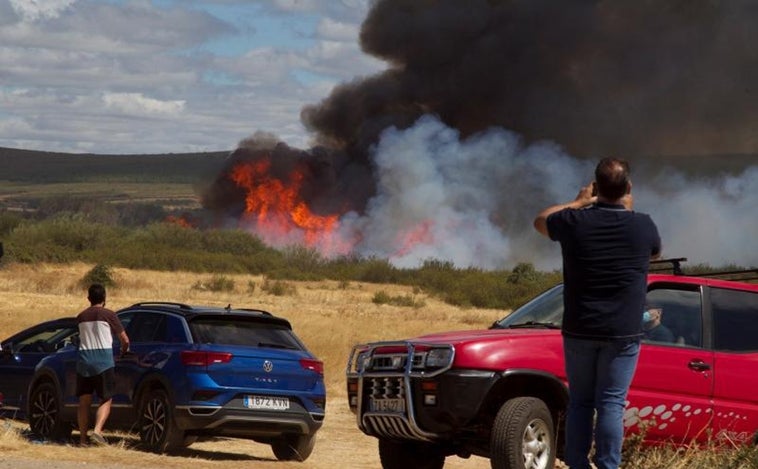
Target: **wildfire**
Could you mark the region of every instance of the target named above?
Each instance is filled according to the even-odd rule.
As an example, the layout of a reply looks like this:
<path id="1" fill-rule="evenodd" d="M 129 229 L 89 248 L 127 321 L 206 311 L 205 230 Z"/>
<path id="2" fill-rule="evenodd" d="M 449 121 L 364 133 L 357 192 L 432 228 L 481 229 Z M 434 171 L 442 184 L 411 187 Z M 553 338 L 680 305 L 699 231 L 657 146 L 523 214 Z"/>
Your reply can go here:
<path id="1" fill-rule="evenodd" d="M 392 257 L 401 257 L 407 254 L 416 246 L 420 244 L 433 244 L 434 238 L 432 231 L 433 225 L 433 220 L 424 220 L 409 230 L 398 235 L 398 242 L 399 247 Z"/>
<path id="2" fill-rule="evenodd" d="M 287 182 L 270 176 L 271 161 L 266 159 L 239 163 L 231 169 L 229 177 L 236 185 L 245 191 L 245 209 L 244 220 L 253 222 L 254 231 L 266 242 L 271 245 L 281 245 L 302 243 L 309 247 L 317 248 L 324 253 L 328 254 L 349 252 L 350 247 L 337 238 L 336 231 L 339 226 L 339 215 L 315 215 L 299 195 L 303 183 L 304 174 L 301 168 L 295 168 L 289 175 Z"/>
<path id="3" fill-rule="evenodd" d="M 183 215 L 179 216 L 168 215 L 165 220 L 166 223 L 178 225 L 184 228 L 194 228 L 193 224 Z"/>

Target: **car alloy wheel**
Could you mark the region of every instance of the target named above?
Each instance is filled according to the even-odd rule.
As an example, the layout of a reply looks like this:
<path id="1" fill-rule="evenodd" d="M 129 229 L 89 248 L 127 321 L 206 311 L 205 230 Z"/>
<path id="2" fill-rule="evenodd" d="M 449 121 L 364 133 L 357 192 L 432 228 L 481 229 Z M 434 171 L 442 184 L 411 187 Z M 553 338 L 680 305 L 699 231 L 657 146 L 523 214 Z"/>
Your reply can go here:
<path id="1" fill-rule="evenodd" d="M 144 400 L 140 416 L 140 437 L 142 442 L 149 448 L 158 451 L 170 451 L 184 446 L 184 433 L 176 427 L 172 411 L 172 407 L 165 391 L 160 389 L 150 391 Z"/>
<path id="2" fill-rule="evenodd" d="M 68 423 L 61 421 L 60 408 L 60 404 L 55 387 L 50 382 L 44 382 L 34 386 L 31 395 L 29 409 L 29 421 L 30 427 L 33 433 L 42 438 L 55 439 L 63 439 L 70 435 L 72 428 Z"/>

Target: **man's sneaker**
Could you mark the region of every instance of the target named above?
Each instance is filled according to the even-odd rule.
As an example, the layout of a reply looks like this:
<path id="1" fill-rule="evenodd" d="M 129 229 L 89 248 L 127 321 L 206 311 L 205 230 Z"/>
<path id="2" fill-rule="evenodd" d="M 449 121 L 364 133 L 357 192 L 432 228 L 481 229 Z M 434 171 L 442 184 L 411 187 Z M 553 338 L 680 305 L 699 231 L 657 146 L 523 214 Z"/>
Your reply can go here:
<path id="1" fill-rule="evenodd" d="M 93 443 L 99 446 L 107 446 L 108 444 L 104 437 L 102 435 L 93 432 L 90 439 Z"/>

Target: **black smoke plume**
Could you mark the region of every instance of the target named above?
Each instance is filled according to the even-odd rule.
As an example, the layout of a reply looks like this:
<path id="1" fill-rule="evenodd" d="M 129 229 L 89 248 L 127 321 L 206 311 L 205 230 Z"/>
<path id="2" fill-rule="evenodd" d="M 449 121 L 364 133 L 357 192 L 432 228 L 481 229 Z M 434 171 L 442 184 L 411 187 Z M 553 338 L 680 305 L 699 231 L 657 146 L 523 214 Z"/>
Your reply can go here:
<path id="1" fill-rule="evenodd" d="M 465 215 L 473 211 L 503 239 L 481 244 L 494 247 L 500 240 L 511 247 L 495 260 L 500 264 L 529 259 L 537 247 L 530 229 L 532 216 L 542 205 L 573 196 L 576 187 L 592 177 L 585 160 L 610 155 L 627 157 L 665 192 L 676 184 L 661 179 L 664 161 L 691 169 L 698 164 L 707 175 L 731 165 L 736 173 L 755 163 L 758 150 L 758 26 L 758 3 L 751 0 L 380 0 L 374 2 L 359 34 L 363 50 L 389 64 L 383 73 L 339 85 L 322 102 L 304 107 L 300 117 L 315 141 L 312 150 L 296 150 L 269 137 L 248 139 L 233 154 L 229 164 L 272 154 L 280 167 L 306 162 L 309 178 L 301 193 L 314 210 L 344 215 L 354 234 L 360 231 L 358 252 L 392 256 L 392 237 L 371 241 L 380 228 L 409 229 L 413 217 L 427 217 L 421 212 L 403 211 L 414 201 L 397 192 L 401 186 L 423 199 L 417 188 L 440 184 L 445 197 L 428 203 L 441 209 L 430 216 L 456 225 L 474 222 Z M 208 208 L 227 210 L 239 205 L 239 195 L 222 174 L 204 199 Z M 425 163 L 436 169 L 406 186 L 386 179 L 417 173 L 409 169 Z M 430 248 L 414 258 L 439 256 L 444 232 L 426 237 Z M 465 158 L 442 157 L 441 141 L 458 145 Z M 406 146 L 385 144 L 388 133 L 408 139 Z M 382 150 L 391 147 L 401 161 L 381 157 Z M 753 177 L 742 183 L 748 192 L 756 187 Z M 461 258 L 460 263 L 479 264 L 479 260 Z M 403 227 L 391 222 L 408 217 Z M 414 131 L 421 121 L 428 130 Z"/>

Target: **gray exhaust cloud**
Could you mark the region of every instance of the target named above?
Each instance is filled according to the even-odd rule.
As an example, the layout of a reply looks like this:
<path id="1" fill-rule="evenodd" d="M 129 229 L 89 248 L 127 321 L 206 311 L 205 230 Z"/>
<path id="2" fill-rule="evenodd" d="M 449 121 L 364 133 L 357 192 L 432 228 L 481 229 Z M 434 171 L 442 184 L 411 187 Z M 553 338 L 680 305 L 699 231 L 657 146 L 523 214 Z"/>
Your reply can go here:
<path id="1" fill-rule="evenodd" d="M 662 232 L 665 254 L 712 264 L 757 265 L 758 139 L 758 65 L 753 48 L 758 41 L 758 10 L 750 0 L 644 0 L 622 1 L 536 0 L 382 0 L 375 2 L 360 31 L 363 50 L 387 61 L 389 67 L 380 74 L 339 85 L 321 102 L 304 108 L 300 117 L 313 134 L 314 146 L 306 151 L 292 148 L 270 136 L 254 136 L 241 144 L 204 198 L 206 206 L 239 219 L 246 193 L 226 178 L 236 163 L 271 158 L 272 176 L 286 181 L 294 167 L 303 175 L 298 195 L 316 215 L 336 215 L 339 220 L 328 239 L 310 243 L 327 254 L 344 253 L 389 257 L 396 265 L 413 266 L 429 258 L 452 260 L 456 265 L 489 268 L 511 267 L 517 262 L 532 262 L 542 269 L 559 267 L 558 247 L 537 236 L 530 226 L 533 216 L 546 205 L 571 199 L 590 178 L 597 157 L 616 154 L 632 161 L 637 209 L 652 214 Z M 265 232 L 259 218 L 247 216 L 243 222 L 258 234 Z M 268 241 L 306 239 L 294 228 Z"/>

